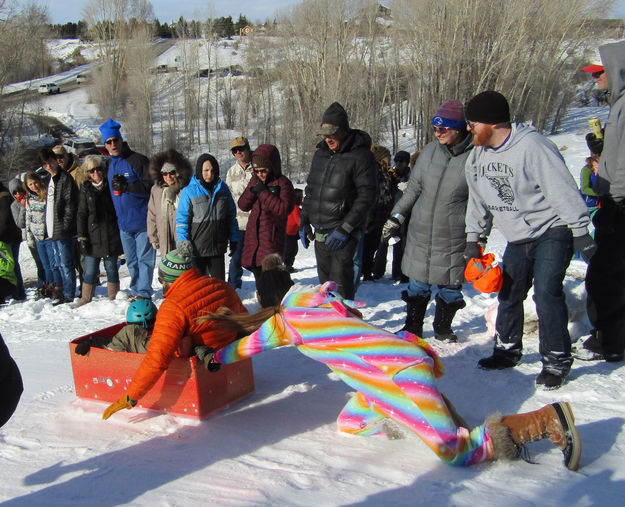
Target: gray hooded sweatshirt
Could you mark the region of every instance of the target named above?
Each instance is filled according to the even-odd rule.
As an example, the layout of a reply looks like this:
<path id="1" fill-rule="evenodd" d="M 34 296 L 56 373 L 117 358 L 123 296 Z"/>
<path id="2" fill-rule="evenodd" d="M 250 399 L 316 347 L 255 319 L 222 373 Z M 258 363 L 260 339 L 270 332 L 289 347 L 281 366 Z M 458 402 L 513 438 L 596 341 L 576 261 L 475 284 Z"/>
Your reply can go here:
<path id="1" fill-rule="evenodd" d="M 611 195 L 616 202 L 625 200 L 625 41 L 603 45 L 599 49 L 600 55 L 605 68 L 608 82 L 608 89 L 610 93 L 611 109 L 605 126 L 604 147 L 601 156 L 597 181 L 594 189 L 600 195 Z"/>
<path id="2" fill-rule="evenodd" d="M 469 199 L 466 218 L 467 241 L 477 241 L 480 236 L 489 234 L 493 221 L 509 242 L 522 242 L 539 238 L 551 227 L 568 226 L 576 237 L 586 234 L 589 221 L 588 212 L 575 182 L 555 144 L 537 132 L 534 127 L 513 123 L 510 135 L 503 145 L 496 149 L 485 147 L 475 147 L 470 153 L 465 166 L 465 171 L 469 188 Z"/>

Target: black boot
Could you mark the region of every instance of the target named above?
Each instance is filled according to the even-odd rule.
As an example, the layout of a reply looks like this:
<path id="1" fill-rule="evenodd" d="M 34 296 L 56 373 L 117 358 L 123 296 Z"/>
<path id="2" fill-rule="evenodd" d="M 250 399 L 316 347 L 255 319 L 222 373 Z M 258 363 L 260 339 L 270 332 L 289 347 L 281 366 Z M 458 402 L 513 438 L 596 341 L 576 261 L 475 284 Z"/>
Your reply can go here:
<path id="1" fill-rule="evenodd" d="M 460 309 L 465 307 L 466 303 L 463 301 L 452 303 L 447 303 L 437 295 L 435 299 L 436 303 L 436 307 L 435 316 L 433 324 L 436 339 L 443 341 L 457 342 L 459 340 L 451 328 L 451 324 L 456 312 Z"/>
<path id="2" fill-rule="evenodd" d="M 410 332 L 422 338 L 423 328 L 423 321 L 429 300 L 430 299 L 422 296 L 409 296 L 406 290 L 401 292 L 402 300 L 407 303 L 407 313 L 405 326 L 401 329 Z"/>

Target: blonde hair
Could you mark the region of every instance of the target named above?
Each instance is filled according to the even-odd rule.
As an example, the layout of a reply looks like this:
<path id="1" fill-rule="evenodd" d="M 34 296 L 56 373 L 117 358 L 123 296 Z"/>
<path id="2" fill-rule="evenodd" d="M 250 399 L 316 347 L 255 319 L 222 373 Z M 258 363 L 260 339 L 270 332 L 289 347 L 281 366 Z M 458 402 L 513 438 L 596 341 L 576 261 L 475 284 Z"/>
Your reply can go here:
<path id="1" fill-rule="evenodd" d="M 96 155 L 87 155 L 81 165 L 79 175 L 81 184 L 85 182 L 90 180 L 89 176 L 88 171 L 97 167 L 102 167 L 102 160 L 100 156 Z"/>
<path id="2" fill-rule="evenodd" d="M 24 178 L 23 187 L 26 192 L 28 196 L 35 195 L 40 201 L 45 202 L 47 199 L 47 188 L 39 174 L 34 171 L 31 171 L 26 174 Z M 28 186 L 28 181 L 30 180 L 38 182 L 40 186 L 40 190 L 36 193 L 30 190 Z"/>

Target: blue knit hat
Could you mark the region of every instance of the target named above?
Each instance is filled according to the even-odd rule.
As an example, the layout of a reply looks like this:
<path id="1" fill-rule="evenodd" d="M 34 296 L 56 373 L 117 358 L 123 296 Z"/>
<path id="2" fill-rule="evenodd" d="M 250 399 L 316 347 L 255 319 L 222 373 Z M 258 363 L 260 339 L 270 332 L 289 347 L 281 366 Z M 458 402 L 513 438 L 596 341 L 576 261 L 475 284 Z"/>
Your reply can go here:
<path id="1" fill-rule="evenodd" d="M 113 120 L 114 119 L 109 118 L 106 122 L 99 127 L 102 137 L 103 142 L 106 142 L 106 140 L 112 138 L 116 138 L 123 139 L 120 131 L 121 125 Z"/>
<path id="2" fill-rule="evenodd" d="M 455 100 L 449 100 L 441 105 L 432 119 L 432 125 L 438 127 L 444 127 L 462 130 L 466 127 L 463 104 L 459 101 Z"/>

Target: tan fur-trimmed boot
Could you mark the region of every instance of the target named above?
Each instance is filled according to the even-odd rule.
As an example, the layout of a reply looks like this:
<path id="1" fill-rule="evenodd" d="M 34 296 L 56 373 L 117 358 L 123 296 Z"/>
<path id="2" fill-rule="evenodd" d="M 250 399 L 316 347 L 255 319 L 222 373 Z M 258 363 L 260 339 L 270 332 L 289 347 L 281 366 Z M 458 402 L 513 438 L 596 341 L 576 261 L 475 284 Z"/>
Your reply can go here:
<path id="1" fill-rule="evenodd" d="M 526 444 L 547 438 L 563 452 L 565 466 L 571 470 L 577 470 L 581 457 L 582 444 L 580 436 L 574 423 L 574 417 L 569 404 L 565 402 L 558 402 L 529 413 L 503 416 L 496 415 L 489 418 L 486 422 L 493 442 L 494 454 L 495 459 L 509 458 L 518 456 L 522 447 Z"/>
<path id="2" fill-rule="evenodd" d="M 115 300 L 116 296 L 119 291 L 120 286 L 119 282 L 107 282 L 108 298 L 110 300 Z"/>
<path id="3" fill-rule="evenodd" d="M 77 308 L 82 306 L 92 301 L 95 291 L 95 285 L 83 282 L 82 287 L 81 299 L 73 308 Z"/>

